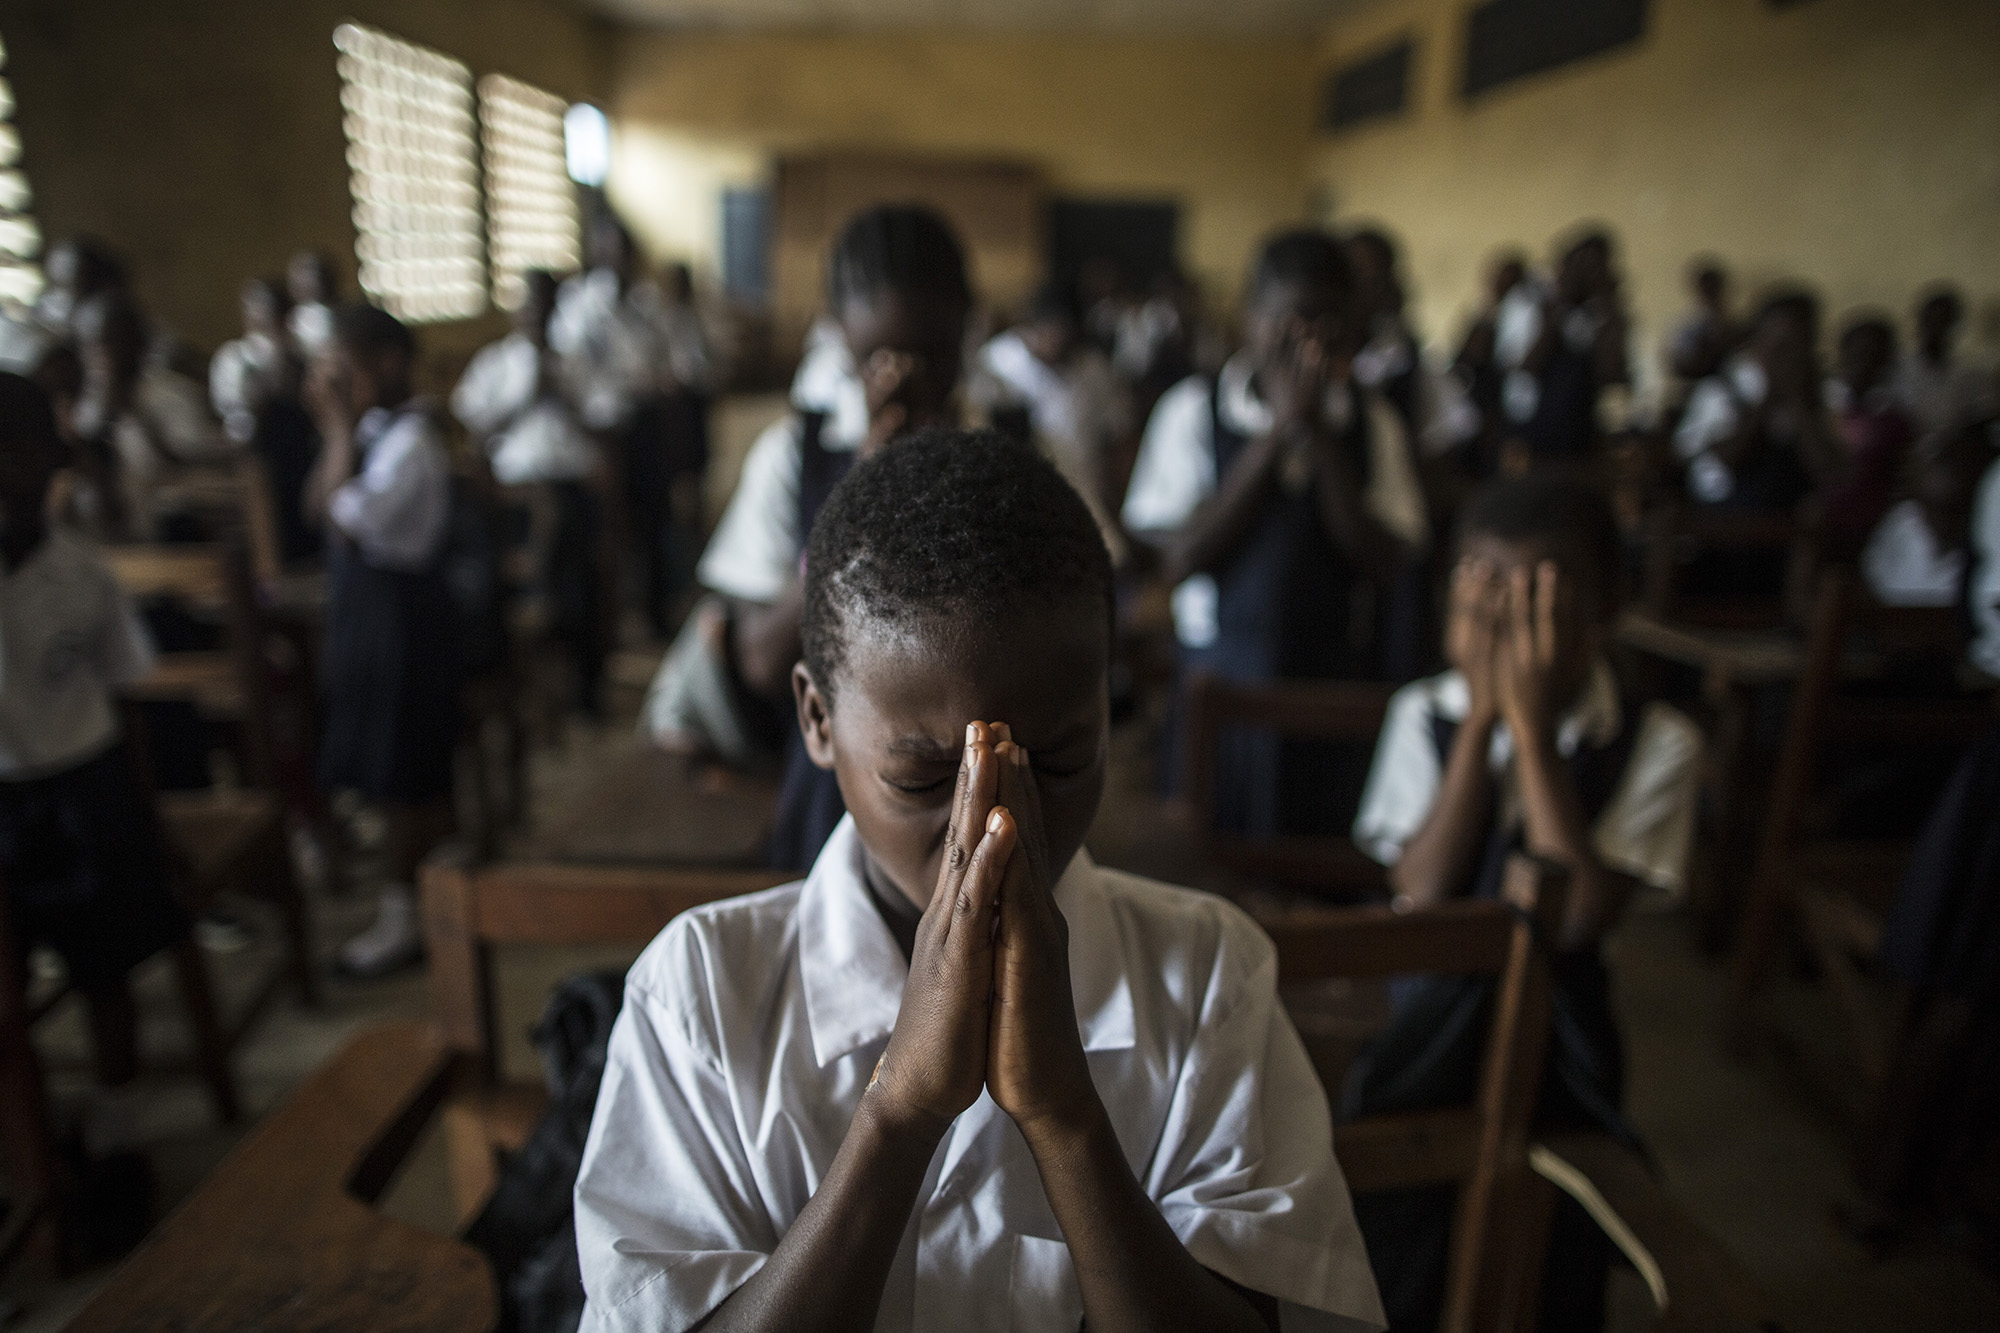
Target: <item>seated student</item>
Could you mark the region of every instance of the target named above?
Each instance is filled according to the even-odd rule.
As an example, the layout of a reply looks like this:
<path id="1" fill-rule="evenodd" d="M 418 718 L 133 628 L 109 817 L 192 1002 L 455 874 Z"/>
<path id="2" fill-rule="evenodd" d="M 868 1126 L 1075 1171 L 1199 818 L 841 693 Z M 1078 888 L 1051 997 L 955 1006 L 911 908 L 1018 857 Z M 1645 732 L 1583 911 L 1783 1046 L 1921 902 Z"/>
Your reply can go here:
<path id="1" fill-rule="evenodd" d="M 1947 284 L 1934 284 L 1919 299 L 1914 314 L 1915 344 L 1895 368 L 1894 391 L 1914 423 L 1924 450 L 1942 444 L 1951 431 L 1995 411 L 1993 384 L 1977 368 L 1959 361 L 1954 348 L 1964 312 L 1964 302 L 1957 289 Z"/>
<path id="2" fill-rule="evenodd" d="M 593 717 L 600 712 L 606 642 L 601 613 L 597 542 L 602 520 L 597 485 L 601 467 L 599 451 L 566 396 L 559 360 L 548 343 L 548 325 L 556 301 L 557 280 L 545 270 L 524 274 L 524 291 L 511 335 L 478 351 L 450 396 L 452 412 L 487 449 L 496 481 L 519 492 L 528 506 L 537 582 L 552 611 L 551 637 L 567 649 L 573 669 L 576 704 Z"/>
<path id="3" fill-rule="evenodd" d="M 320 445 L 301 398 L 303 354 L 288 325 L 291 306 L 285 284 L 277 278 L 249 280 L 241 291 L 244 336 L 223 345 L 209 363 L 210 400 L 230 440 L 248 446 L 262 461 L 281 557 L 291 562 L 317 553 L 317 534 L 300 509 L 305 485 Z"/>
<path id="4" fill-rule="evenodd" d="M 1427 545 L 1427 519 L 1406 432 L 1393 407 L 1352 381 L 1348 363 L 1359 329 L 1353 273 L 1338 241 L 1317 231 L 1294 231 L 1266 243 L 1251 275 L 1245 320 L 1246 344 L 1213 379 L 1191 376 L 1162 397 L 1147 427 L 1122 516 L 1127 531 L 1158 550 L 1169 587 L 1184 680 L 1203 670 L 1236 680 L 1374 678 L 1419 647 L 1358 612 L 1376 589 L 1391 587 Z M 1341 780 L 1341 759 L 1322 746 L 1280 745 L 1266 735 L 1229 736 L 1217 781 L 1218 815 L 1227 827 L 1253 833 L 1330 831 L 1325 785 Z"/>
<path id="5" fill-rule="evenodd" d="M 90 298 L 76 310 L 73 323 L 84 374 L 84 388 L 73 415 L 74 430 L 94 444 L 115 475 L 114 493 L 103 497 L 113 516 L 112 530 L 134 540 L 180 540 L 205 536 L 173 484 L 190 469 L 223 464 L 240 452 L 240 447 L 221 432 L 209 411 L 203 386 L 147 357 L 147 322 L 125 294 L 113 290 Z"/>
<path id="6" fill-rule="evenodd" d="M 1826 535 L 1835 551 L 1850 555 L 1861 547 L 1888 510 L 1903 473 L 1913 437 L 1911 422 L 1887 383 L 1895 358 L 1895 331 L 1885 318 L 1866 314 L 1848 317 L 1837 344 L 1836 373 L 1827 381 L 1823 395 L 1841 448 L 1841 467 L 1821 491 L 1820 512 Z"/>
<path id="7" fill-rule="evenodd" d="M 1662 703 L 1636 707 L 1623 694 L 1603 654 L 1619 611 L 1619 529 L 1603 496 L 1577 481 L 1535 474 L 1494 484 L 1472 501 L 1463 518 L 1446 643 L 1452 670 L 1402 688 L 1390 705 L 1354 831 L 1356 845 L 1387 866 L 1396 904 L 1420 909 L 1461 897 L 1496 897 L 1508 854 L 1521 848 L 1561 862 L 1570 872 L 1569 898 L 1554 946 L 1556 1034 L 1537 1111 L 1538 1125 L 1595 1126 L 1629 1136 L 1622 1114 L 1622 1053 L 1599 946 L 1642 885 L 1673 895 L 1683 890 L 1695 814 L 1701 738 L 1689 719 Z M 1468 1101 L 1477 1081 L 1491 983 L 1464 977 L 1424 977 L 1399 985 L 1390 1026 L 1353 1065 L 1342 1101 L 1342 1118 Z M 1356 1206 L 1394 1330 L 1434 1328 L 1443 1281 L 1452 1192 L 1447 1188 L 1362 1196 Z M 1543 1285 L 1544 1328 L 1601 1328 L 1604 1266 L 1593 1228 L 1580 1213 L 1558 1217 Z"/>
<path id="8" fill-rule="evenodd" d="M 1588 229 L 1564 249 L 1537 321 L 1537 338 L 1526 354 L 1506 397 L 1511 420 L 1508 438 L 1526 448 L 1525 458 L 1514 452 L 1510 466 L 1553 460 L 1576 461 L 1594 454 L 1599 445 L 1598 404 L 1606 387 L 1631 382 L 1626 350 L 1629 325 L 1619 294 L 1609 233 Z"/>
<path id="9" fill-rule="evenodd" d="M 806 565 L 805 660 L 794 672 L 798 723 L 815 761 L 836 772 L 851 809 L 803 882 L 683 913 L 630 971 L 575 1189 L 577 1241 L 587 1299 L 583 1329 L 943 1329 L 1244 1330 L 1377 1328 L 1381 1319 L 1314 1072 L 1277 999 L 1272 945 L 1226 901 L 1098 868 L 1081 846 L 1105 785 L 1109 742 L 1110 560 L 1086 507 L 1048 462 L 999 434 L 937 431 L 885 448 L 837 487 L 814 528 Z"/>
<path id="10" fill-rule="evenodd" d="M 394 317 L 372 306 L 350 305 L 337 310 L 331 339 L 313 363 L 308 396 L 325 446 L 308 488 L 307 508 L 326 528 L 328 584 L 323 674 L 326 703 L 318 777 L 325 791 L 351 790 L 380 805 L 387 817 L 387 876 L 376 923 L 341 947 L 336 963 L 351 976 L 377 976 L 415 961 L 422 955 L 413 884 L 420 861 L 452 826 L 451 796 L 462 679 L 458 611 L 439 567 L 447 536 L 451 505 L 450 460 L 431 405 L 412 394 L 416 347 L 412 333 Z"/>
<path id="11" fill-rule="evenodd" d="M 801 411 L 765 431 L 750 449 L 735 493 L 698 566 L 700 583 L 729 600 L 728 643 L 734 670 L 751 695 L 773 701 L 787 698 L 793 666 L 799 660 L 803 586 L 798 565 L 819 507 L 852 464 L 905 432 L 937 424 L 957 424 L 963 332 L 971 300 L 963 256 L 946 222 L 919 206 L 881 206 L 851 219 L 835 243 L 829 266 L 829 308 L 865 391 L 868 432 L 858 440 L 830 428 L 837 423 L 821 413 Z M 800 869 L 810 866 L 842 814 L 840 789 L 810 763 L 794 735 L 768 860 L 776 867 Z"/>
<path id="12" fill-rule="evenodd" d="M 17 951 L 43 942 L 57 951 L 88 1006 L 101 1082 L 115 1089 L 136 1074 L 136 1013 L 126 974 L 136 964 L 189 933 L 190 921 L 171 894 L 154 813 L 120 736 L 114 692 L 152 669 L 152 646 L 115 578 L 83 540 L 46 525 L 45 501 L 53 475 L 67 461 L 46 396 L 35 383 L 11 374 L 0 374 L 0 656 L 0 870 Z"/>
<path id="13" fill-rule="evenodd" d="M 286 268 L 286 285 L 291 307 L 286 317 L 286 327 L 301 355 L 309 362 L 325 351 L 332 339 L 335 314 L 341 301 L 338 271 L 330 255 L 320 250 L 305 250 L 294 255 Z"/>
<path id="14" fill-rule="evenodd" d="M 1129 429 L 1127 396 L 1103 353 L 1082 342 L 1080 324 L 1072 292 L 1062 283 L 1049 283 L 1035 294 L 1015 327 L 987 342 L 977 355 L 974 390 L 997 419 L 1011 409 L 1026 414 L 1028 430 L 1094 509 L 1108 517 L 1112 509 L 1110 472 L 1118 445 Z"/>

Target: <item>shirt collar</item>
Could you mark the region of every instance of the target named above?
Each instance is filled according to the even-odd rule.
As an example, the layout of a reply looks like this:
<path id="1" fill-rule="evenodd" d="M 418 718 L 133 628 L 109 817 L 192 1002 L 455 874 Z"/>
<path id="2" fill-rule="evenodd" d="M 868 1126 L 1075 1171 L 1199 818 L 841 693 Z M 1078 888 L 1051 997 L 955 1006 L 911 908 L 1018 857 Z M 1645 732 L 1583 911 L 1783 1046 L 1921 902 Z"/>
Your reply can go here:
<path id="1" fill-rule="evenodd" d="M 1601 656 L 1593 665 L 1581 695 L 1564 714 L 1557 731 L 1558 750 L 1565 755 L 1573 754 L 1586 740 L 1592 747 L 1602 747 L 1616 737 L 1624 724 L 1617 681 L 1607 662 Z M 1432 708 L 1437 715 L 1452 721 L 1463 721 L 1469 711 L 1469 692 L 1463 675 L 1455 669 L 1432 679 Z"/>
<path id="2" fill-rule="evenodd" d="M 801 983 L 816 1064 L 822 1067 L 890 1034 L 898 1014 L 909 967 L 868 894 L 862 875 L 863 850 L 850 815 L 837 825 L 806 879 L 797 911 Z M 1133 1005 L 1114 922 L 1089 854 L 1080 850 L 1056 886 L 1056 899 L 1069 925 L 1072 992 L 1085 1050 L 1127 1049 L 1135 1044 Z"/>

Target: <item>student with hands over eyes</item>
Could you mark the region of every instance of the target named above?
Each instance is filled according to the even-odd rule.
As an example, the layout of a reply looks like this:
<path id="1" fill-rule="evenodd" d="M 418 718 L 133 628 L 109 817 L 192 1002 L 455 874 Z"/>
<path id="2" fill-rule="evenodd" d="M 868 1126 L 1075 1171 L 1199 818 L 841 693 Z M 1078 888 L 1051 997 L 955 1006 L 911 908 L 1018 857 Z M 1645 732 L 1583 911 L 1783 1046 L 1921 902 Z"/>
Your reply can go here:
<path id="1" fill-rule="evenodd" d="M 1667 705 L 1627 700 L 1603 653 L 1619 611 L 1620 533 L 1605 498 L 1582 483 L 1544 475 L 1497 482 L 1473 498 L 1462 524 L 1445 643 L 1452 670 L 1400 689 L 1391 701 L 1354 831 L 1356 844 L 1386 865 L 1397 906 L 1418 910 L 1458 898 L 1501 896 L 1507 859 L 1522 850 L 1556 861 L 1569 871 L 1565 913 L 1549 949 L 1557 1017 L 1536 1116 L 1538 1128 L 1591 1127 L 1631 1138 L 1622 1110 L 1622 1049 L 1599 945 L 1641 887 L 1676 896 L 1685 883 L 1698 780 L 1700 737 L 1690 720 Z M 1476 1086 L 1491 1005 L 1491 979 L 1456 976 L 1401 978 L 1392 989 L 1392 1021 L 1351 1066 L 1340 1105 L 1340 1119 L 1464 1104 Z M 1393 1330 L 1435 1328 L 1449 1247 L 1450 1190 L 1380 1192 L 1355 1201 Z M 1554 1220 L 1542 1289 L 1543 1329 L 1602 1328 L 1606 1248 L 1595 1225 L 1567 1203 Z"/>
<path id="2" fill-rule="evenodd" d="M 1109 744 L 1110 560 L 1088 507 L 1047 460 L 997 433 L 934 432 L 893 443 L 858 465 L 826 502 L 806 557 L 803 660 L 792 675 L 800 734 L 812 763 L 835 776 L 847 811 L 803 882 L 682 913 L 630 971 L 576 1191 L 588 1330 L 619 1329 L 1148 1330 L 1378 1329 L 1380 1312 L 1333 1148 L 1323 1092 L 1278 1000 L 1271 943 L 1228 902 L 1096 867 L 1082 845 L 1103 793 Z"/>

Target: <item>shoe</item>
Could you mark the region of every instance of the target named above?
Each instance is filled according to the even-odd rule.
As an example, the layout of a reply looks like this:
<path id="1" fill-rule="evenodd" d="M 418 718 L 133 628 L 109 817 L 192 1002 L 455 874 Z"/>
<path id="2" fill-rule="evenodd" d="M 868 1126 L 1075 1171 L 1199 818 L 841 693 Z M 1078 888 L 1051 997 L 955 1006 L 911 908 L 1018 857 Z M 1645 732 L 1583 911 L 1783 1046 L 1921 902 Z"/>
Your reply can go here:
<path id="1" fill-rule="evenodd" d="M 423 942 L 419 927 L 413 890 L 405 885 L 391 885 L 383 890 L 377 919 L 373 925 L 341 946 L 336 955 L 336 967 L 343 975 L 358 979 L 372 979 L 382 977 L 420 962 L 423 957 Z"/>

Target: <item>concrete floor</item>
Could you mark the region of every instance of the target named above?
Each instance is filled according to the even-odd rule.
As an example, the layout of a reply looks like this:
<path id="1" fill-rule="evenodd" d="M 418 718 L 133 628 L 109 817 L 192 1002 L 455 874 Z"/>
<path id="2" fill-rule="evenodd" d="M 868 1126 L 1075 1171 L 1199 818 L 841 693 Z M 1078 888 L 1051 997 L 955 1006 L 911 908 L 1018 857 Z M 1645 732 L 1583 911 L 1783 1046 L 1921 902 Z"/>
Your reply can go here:
<path id="1" fill-rule="evenodd" d="M 1629 1107 L 1674 1194 L 1747 1265 L 1771 1295 L 1790 1333 L 2000 1329 L 2000 1285 L 1941 1244 L 1917 1243 L 1879 1261 L 1842 1237 L 1831 1210 L 1848 1195 L 1841 1122 L 1850 1109 L 1826 1091 L 1839 1080 L 1800 1077 L 1799 1066 L 1833 1069 L 1830 1011 L 1811 986 L 1781 980 L 1774 1005 L 1804 1059 L 1736 1059 L 1719 1042 L 1723 972 L 1697 948 L 1690 924 L 1677 914 L 1635 916 L 1613 944 L 1618 1000 L 1628 1040 Z M 142 1046 L 155 1070 L 142 1079 L 130 1123 L 158 1176 L 161 1213 L 189 1194 L 245 1131 L 218 1127 L 193 1076 L 171 977 L 157 961 L 135 975 L 145 1021 Z M 310 1013 L 282 999 L 239 1053 L 237 1067 L 250 1124 L 370 1021 L 426 1014 L 425 979 L 415 972 L 370 984 L 329 981 L 324 1005 Z M 630 961 L 633 949 L 509 951 L 499 965 L 503 1028 L 513 1036 L 506 1063 L 524 1075 L 536 1067 L 525 1033 L 555 980 L 572 971 Z M 533 767 L 534 808 L 545 816 L 566 804 L 628 731 L 639 697 L 631 688 L 614 692 L 614 721 L 600 730 L 572 723 L 562 745 L 538 749 Z M 1145 844 L 1147 765 L 1138 736 L 1120 734 L 1114 782 L 1092 843 L 1106 861 Z M 99 1269 L 51 1286 L 0 1280 L 0 1329 L 36 1331 L 59 1329 L 108 1273 Z M 82 1065 L 88 1050 L 80 1016 L 64 1009 L 38 1032 L 59 1119 L 75 1121 L 95 1097 Z M 391 1214 L 441 1232 L 451 1229 L 445 1159 L 435 1139 L 420 1144 L 384 1202 Z M 783 407 L 768 399 L 727 404 L 717 420 L 719 470 L 732 477 L 752 434 Z M 321 959 L 369 919 L 373 901 L 364 892 L 316 901 Z M 240 995 L 275 955 L 269 927 L 256 948 L 211 958 L 223 996 Z M 1630 1273 L 1613 1275 L 1613 1329 L 1646 1327 L 1644 1290 Z M 630 657 L 619 663 L 625 680 L 645 679 L 646 658 Z"/>

